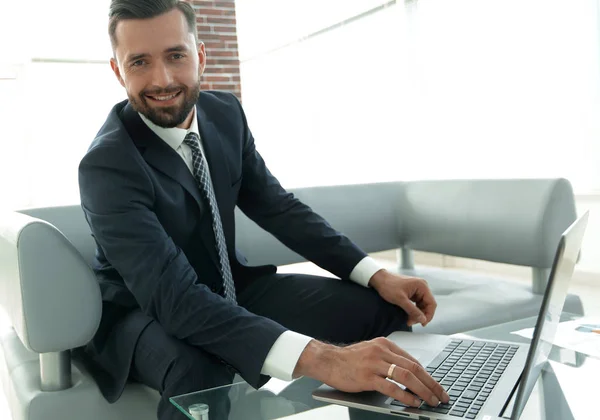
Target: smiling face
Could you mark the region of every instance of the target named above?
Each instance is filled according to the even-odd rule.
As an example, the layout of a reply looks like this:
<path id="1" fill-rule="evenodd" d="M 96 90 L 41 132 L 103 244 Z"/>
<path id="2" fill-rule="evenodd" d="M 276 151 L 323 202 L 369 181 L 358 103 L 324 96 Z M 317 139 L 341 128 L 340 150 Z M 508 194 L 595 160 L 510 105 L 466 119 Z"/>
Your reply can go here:
<path id="1" fill-rule="evenodd" d="M 197 47 L 194 36 L 189 29 L 183 13 L 177 8 L 151 19 L 128 19 L 120 21 L 116 26 L 115 37 L 116 44 L 114 50 L 115 58 L 111 59 L 111 66 L 119 81 L 126 90 L 130 102 L 133 108 L 157 125 L 167 128 L 175 127 L 188 128 L 191 122 L 192 112 L 200 91 L 200 77 L 204 70 L 206 57 L 203 43 Z"/>

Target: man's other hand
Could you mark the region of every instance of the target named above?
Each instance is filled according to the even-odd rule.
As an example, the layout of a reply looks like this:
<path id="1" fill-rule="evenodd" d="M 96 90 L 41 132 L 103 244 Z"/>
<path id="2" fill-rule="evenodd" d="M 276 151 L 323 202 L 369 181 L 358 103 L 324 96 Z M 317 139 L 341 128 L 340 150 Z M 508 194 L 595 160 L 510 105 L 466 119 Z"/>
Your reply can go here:
<path id="1" fill-rule="evenodd" d="M 296 366 L 293 377 L 308 376 L 318 380 L 336 389 L 347 392 L 376 391 L 414 407 L 418 407 L 421 403 L 420 399 L 433 406 L 437 406 L 440 401 L 445 403 L 449 402 L 449 397 L 441 385 L 434 380 L 417 360 L 386 338 L 377 338 L 373 340 L 359 343 L 345 347 L 338 347 L 313 340 L 307 345 Z M 390 372 L 392 380 L 405 386 L 418 396 L 404 390 L 395 383 L 387 379 Z"/>
<path id="2" fill-rule="evenodd" d="M 371 278 L 368 285 L 374 288 L 384 300 L 400 307 L 407 313 L 408 317 L 407 325 L 411 326 L 417 323 L 421 323 L 425 327 L 432 319 L 436 311 L 437 304 L 426 281 L 420 278 L 401 275 L 389 272 L 383 269 L 376 272 Z"/>

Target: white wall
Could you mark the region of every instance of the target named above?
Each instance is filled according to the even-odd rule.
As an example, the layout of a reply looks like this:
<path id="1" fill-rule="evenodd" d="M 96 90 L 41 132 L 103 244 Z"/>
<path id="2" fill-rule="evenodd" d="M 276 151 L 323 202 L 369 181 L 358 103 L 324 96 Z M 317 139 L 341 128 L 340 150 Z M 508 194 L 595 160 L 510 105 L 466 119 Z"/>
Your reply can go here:
<path id="1" fill-rule="evenodd" d="M 424 0 L 404 2 L 326 33 L 290 45 L 290 41 L 310 34 L 313 27 L 300 25 L 307 13 L 320 18 L 320 8 L 303 7 L 304 2 L 286 1 L 293 13 L 282 18 L 266 14 L 272 2 L 239 3 L 238 11 L 243 99 L 258 146 L 276 175 L 288 186 L 363 182 L 398 179 L 537 177 L 567 177 L 578 192 L 600 191 L 600 90 L 598 6 L 596 0 Z M 289 24 L 291 34 L 280 39 L 277 30 Z M 345 18 L 346 5 L 333 2 L 341 10 L 333 17 Z M 361 11 L 384 2 L 363 2 Z M 286 47 L 272 51 L 278 44 Z"/>

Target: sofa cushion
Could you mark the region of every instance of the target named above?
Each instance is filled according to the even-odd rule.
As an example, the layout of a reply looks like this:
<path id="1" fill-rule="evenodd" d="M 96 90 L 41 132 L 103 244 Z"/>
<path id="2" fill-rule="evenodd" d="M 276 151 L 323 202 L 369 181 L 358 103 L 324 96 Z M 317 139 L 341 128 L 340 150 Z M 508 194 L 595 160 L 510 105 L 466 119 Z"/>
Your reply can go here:
<path id="1" fill-rule="evenodd" d="M 10 407 L 13 420 L 45 419 L 54 420 L 76 418 L 84 418 L 88 420 L 112 419 L 119 420 L 128 420 L 134 418 L 156 418 L 156 409 L 160 397 L 159 393 L 141 384 L 128 384 L 121 398 L 114 404 L 107 403 L 93 379 L 85 369 L 77 363 L 72 365 L 73 386 L 66 390 L 50 392 L 40 391 L 40 367 L 38 355 L 25 348 L 13 329 L 0 333 L 0 382 Z"/>
<path id="2" fill-rule="evenodd" d="M 417 325 L 413 327 L 414 332 L 421 332 L 443 334 L 451 334 L 489 326 L 514 320 L 538 315 L 543 296 L 531 293 L 531 284 L 496 276 L 470 271 L 445 268 L 421 267 L 416 267 L 415 270 L 401 270 L 402 274 L 420 277 L 427 281 L 436 299 L 438 305 L 435 317 L 427 327 Z M 567 299 L 564 310 L 571 313 L 584 314 L 581 302 L 577 296 L 570 295 Z"/>

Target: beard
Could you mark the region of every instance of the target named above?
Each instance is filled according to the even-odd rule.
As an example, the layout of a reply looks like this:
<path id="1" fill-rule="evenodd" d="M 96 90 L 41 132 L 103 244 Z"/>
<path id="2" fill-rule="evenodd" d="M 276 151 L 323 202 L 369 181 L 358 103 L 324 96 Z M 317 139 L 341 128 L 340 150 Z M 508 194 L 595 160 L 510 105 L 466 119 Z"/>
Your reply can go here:
<path id="1" fill-rule="evenodd" d="M 158 90 L 142 90 L 136 98 L 127 91 L 128 97 L 133 109 L 143 115 L 156 125 L 166 128 L 173 128 L 183 123 L 197 102 L 200 92 L 200 82 L 190 88 L 184 85 L 174 86 L 169 86 L 166 88 Z M 152 107 L 148 102 L 146 95 L 155 96 L 166 96 L 180 91 L 179 95 L 183 95 L 183 100 L 181 104 L 167 107 Z"/>

